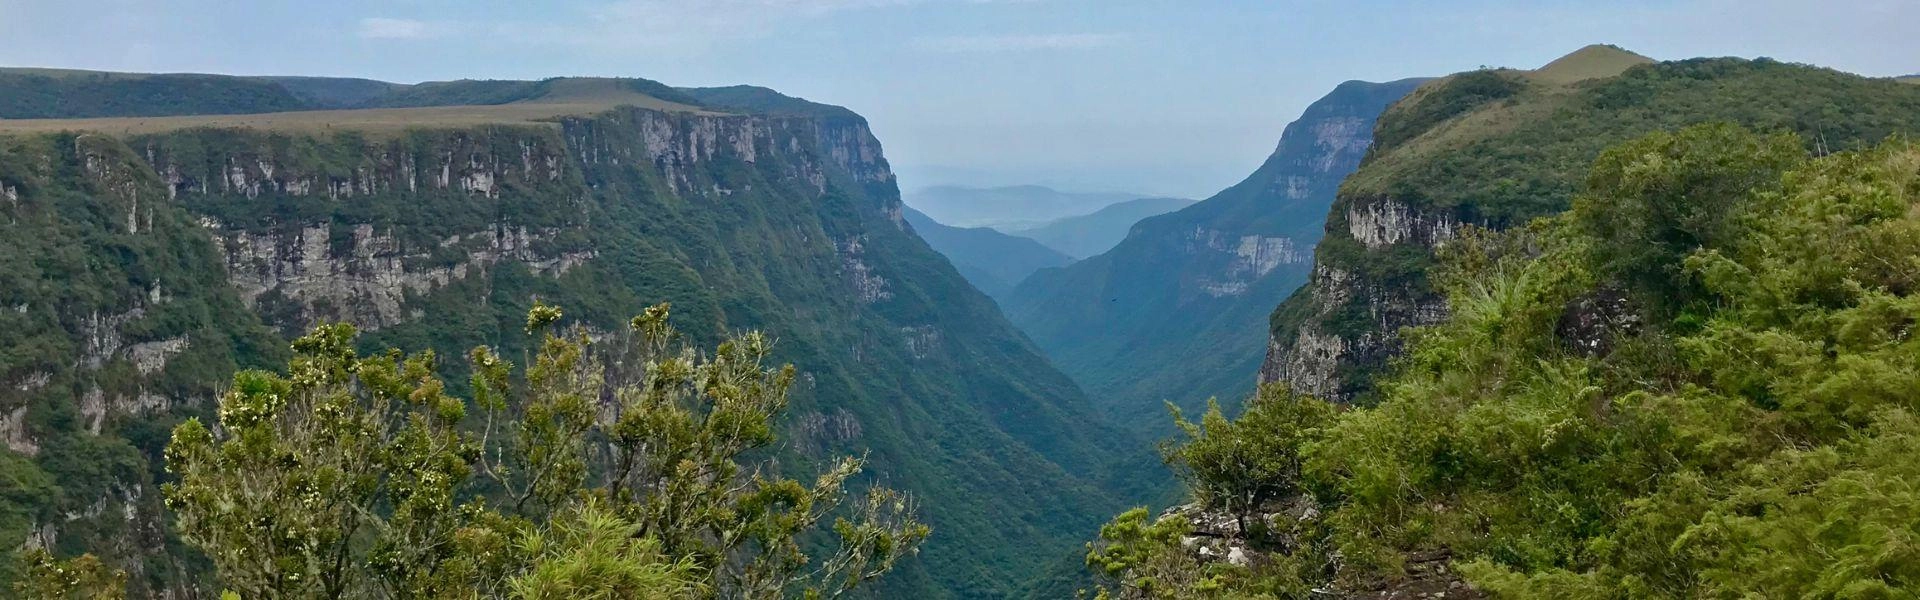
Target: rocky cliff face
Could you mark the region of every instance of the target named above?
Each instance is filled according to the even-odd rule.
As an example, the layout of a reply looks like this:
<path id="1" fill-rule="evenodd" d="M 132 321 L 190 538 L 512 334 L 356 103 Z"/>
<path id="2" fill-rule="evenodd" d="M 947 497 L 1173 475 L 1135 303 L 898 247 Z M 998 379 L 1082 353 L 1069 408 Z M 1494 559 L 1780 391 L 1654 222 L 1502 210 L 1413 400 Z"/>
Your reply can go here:
<path id="1" fill-rule="evenodd" d="M 1411 80 L 1388 83 L 1347 82 L 1308 108 L 1299 119 L 1287 127 L 1273 155 L 1249 178 L 1213 197 L 1176 212 L 1143 220 L 1112 251 L 1060 269 L 1040 271 L 1019 287 L 1007 304 L 1009 315 L 1119 420 L 1143 428 L 1164 427 L 1163 400 L 1192 408 L 1214 395 L 1231 402 L 1251 389 L 1249 374 L 1256 370 L 1262 347 L 1259 324 L 1271 306 L 1306 280 L 1311 260 L 1308 252 L 1319 240 L 1337 187 L 1365 156 L 1375 119 L 1385 107 L 1419 83 Z"/>
<path id="2" fill-rule="evenodd" d="M 1369 268 L 1402 260 L 1405 255 L 1430 256 L 1455 235 L 1462 221 L 1450 211 L 1415 207 L 1391 197 L 1341 198 L 1332 207 L 1322 248 L 1309 281 L 1276 311 L 1275 321 L 1298 325 L 1290 330 L 1277 329 L 1269 336 L 1266 357 L 1259 370 L 1260 383 L 1285 382 L 1295 391 L 1333 400 L 1352 400 L 1365 385 L 1342 365 L 1383 365 L 1398 349 L 1398 333 L 1402 328 L 1436 324 L 1447 316 L 1444 300 L 1430 291 L 1393 276 L 1382 277 Z M 1348 251 L 1370 256 L 1375 263 L 1356 269 L 1352 262 L 1339 259 Z"/>
<path id="3" fill-rule="evenodd" d="M 296 134 L 197 129 L 119 139 L 100 135 L 0 139 L 0 190 L 5 233 L 23 238 L 0 262 L 33 269 L 0 275 L 0 326 L 28 334 L 1 338 L 0 468 L 47 487 L 0 501 L 0 536 L 74 553 L 91 550 L 132 569 L 138 596 L 191 596 L 204 582 L 166 532 L 154 475 L 167 430 L 185 416 L 207 417 L 219 387 L 241 366 L 275 367 L 288 335 L 322 321 L 343 320 L 370 331 L 364 342 L 455 357 L 482 343 L 516 356 L 526 307 L 539 297 L 588 325 L 611 331 L 648 303 L 671 301 L 679 324 L 698 340 L 755 327 L 780 340 L 776 351 L 803 371 L 782 463 L 798 469 L 835 455 L 869 453 L 874 477 L 917 494 L 938 537 L 883 593 L 944 597 L 997 597 L 1083 538 L 1119 505 L 1105 472 L 1109 461 L 1145 447 L 1101 428 L 1080 393 L 904 224 L 892 174 L 864 119 L 784 98 L 792 112 L 670 112 L 629 108 L 542 125 L 419 130 L 381 136 L 351 132 Z"/>

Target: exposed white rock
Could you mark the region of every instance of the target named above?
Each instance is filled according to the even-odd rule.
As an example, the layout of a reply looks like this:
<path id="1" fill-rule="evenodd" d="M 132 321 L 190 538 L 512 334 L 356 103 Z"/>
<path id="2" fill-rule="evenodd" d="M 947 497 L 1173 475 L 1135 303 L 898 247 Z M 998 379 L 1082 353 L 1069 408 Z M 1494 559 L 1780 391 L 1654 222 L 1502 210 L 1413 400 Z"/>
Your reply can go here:
<path id="1" fill-rule="evenodd" d="M 836 241 L 836 247 L 842 259 L 842 272 L 848 278 L 856 296 L 862 303 L 871 304 L 893 298 L 888 281 L 864 261 L 864 245 L 861 236 L 842 241 Z"/>
<path id="2" fill-rule="evenodd" d="M 1231 268 L 1232 271 L 1244 273 L 1254 278 L 1264 276 L 1282 264 L 1299 264 L 1305 260 L 1303 254 L 1299 251 L 1291 238 L 1283 237 L 1250 236 L 1243 236 L 1235 250 L 1235 254 L 1238 258 Z"/>
<path id="3" fill-rule="evenodd" d="M 1315 179 L 1301 175 L 1288 175 L 1283 182 L 1286 197 L 1290 200 L 1302 200 L 1308 198 L 1312 191 L 1311 186 Z"/>
<path id="4" fill-rule="evenodd" d="M 108 410 L 106 397 L 104 391 L 96 385 L 92 387 L 81 396 L 79 405 L 80 413 L 87 422 L 88 431 L 96 435 L 100 433 Z"/>
<path id="5" fill-rule="evenodd" d="M 901 327 L 902 341 L 910 355 L 917 359 L 924 359 L 940 349 L 942 342 L 942 335 L 938 327 L 931 325 Z"/>
<path id="6" fill-rule="evenodd" d="M 1215 282 L 1209 281 L 1201 284 L 1202 291 L 1215 298 L 1245 295 L 1249 288 L 1248 284 L 1244 282 Z"/>
<path id="7" fill-rule="evenodd" d="M 1236 236 L 1197 225 L 1187 236 L 1188 253 L 1217 255 L 1225 261 L 1210 258 L 1207 262 L 1222 266 L 1214 267 L 1215 272 L 1203 274 L 1196 278 L 1202 292 L 1213 297 L 1237 296 L 1246 293 L 1252 283 L 1284 264 L 1303 264 L 1310 257 L 1301 251 L 1292 239 L 1287 237 L 1248 235 Z"/>
<path id="8" fill-rule="evenodd" d="M 0 414 L 0 435 L 9 449 L 28 456 L 35 456 L 39 452 L 40 447 L 27 430 L 28 406 L 22 405 Z"/>
<path id="9" fill-rule="evenodd" d="M 1373 120 L 1357 116 L 1322 119 L 1316 122 L 1312 131 L 1318 151 L 1314 156 L 1311 166 L 1317 173 L 1329 173 L 1344 162 L 1352 161 L 1363 154 L 1371 141 Z"/>
<path id="10" fill-rule="evenodd" d="M 1269 339 L 1268 363 L 1263 366 L 1262 379 L 1267 382 L 1278 381 L 1286 382 L 1293 391 L 1322 398 L 1334 398 L 1339 391 L 1334 382 L 1335 371 L 1347 348 L 1346 340 L 1337 336 L 1320 334 L 1314 326 L 1304 326 L 1292 342 L 1290 348 L 1281 346 L 1278 339 Z"/>
<path id="11" fill-rule="evenodd" d="M 1418 211 L 1395 199 L 1386 199 L 1378 201 L 1356 202 L 1349 205 L 1345 213 L 1349 235 L 1370 249 L 1378 249 L 1404 242 L 1417 243 L 1432 246 L 1452 238 L 1459 224 L 1447 214 L 1429 214 Z"/>
<path id="12" fill-rule="evenodd" d="M 96 384 L 80 397 L 80 413 L 87 423 L 88 430 L 95 435 L 100 434 L 108 417 L 114 415 L 148 415 L 162 412 L 170 408 L 173 404 L 168 398 L 142 389 L 132 397 L 118 396 L 109 396 Z"/>
<path id="13" fill-rule="evenodd" d="M 844 408 L 835 408 L 831 414 L 815 411 L 798 415 L 794 423 L 793 438 L 796 449 L 808 455 L 820 455 L 833 445 L 856 440 L 862 435 L 863 428 L 858 418 Z"/>
<path id="14" fill-rule="evenodd" d="M 430 251 L 406 252 L 398 240 L 365 224 L 354 227 L 350 248 L 343 255 L 332 252 L 329 227 L 319 223 L 288 234 L 229 232 L 221 234 L 230 280 L 250 307 L 270 290 L 297 302 L 307 310 L 324 303 L 337 313 L 305 317 L 345 318 L 369 330 L 401 323 L 413 317 L 401 308 L 408 294 L 422 294 L 441 288 L 478 270 L 503 261 L 517 261 L 543 275 L 558 276 L 592 258 L 593 252 L 562 253 L 549 256 L 535 251 L 534 245 L 558 233 L 524 228 L 494 228 L 441 241 L 440 245 L 468 247 L 464 261 L 452 265 L 410 266 L 430 261 Z"/>
<path id="15" fill-rule="evenodd" d="M 96 312 L 89 315 L 82 323 L 81 338 L 83 342 L 83 350 L 80 364 L 90 369 L 98 369 L 113 357 L 123 346 L 121 328 L 144 315 L 144 309 L 136 307 L 122 313 L 103 316 Z"/>
<path id="16" fill-rule="evenodd" d="M 125 357 L 133 363 L 136 369 L 143 375 L 151 375 L 164 369 L 169 359 L 187 348 L 190 340 L 184 336 L 157 341 L 138 343 L 125 347 Z"/>
<path id="17" fill-rule="evenodd" d="M 1243 547 L 1237 545 L 1229 547 L 1226 558 L 1227 563 L 1237 566 L 1249 566 L 1251 561 Z"/>
<path id="18" fill-rule="evenodd" d="M 51 381 L 51 373 L 44 371 L 35 371 L 30 373 L 17 382 L 14 386 L 18 391 L 25 392 L 36 391 L 45 387 Z"/>

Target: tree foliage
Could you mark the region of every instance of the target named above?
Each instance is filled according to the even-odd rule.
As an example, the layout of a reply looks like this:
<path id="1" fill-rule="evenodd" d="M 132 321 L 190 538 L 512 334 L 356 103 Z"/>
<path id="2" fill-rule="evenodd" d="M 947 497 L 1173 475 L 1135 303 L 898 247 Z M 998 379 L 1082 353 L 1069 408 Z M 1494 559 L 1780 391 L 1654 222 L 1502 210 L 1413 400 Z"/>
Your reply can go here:
<path id="1" fill-rule="evenodd" d="M 1200 423 L 1189 422 L 1176 406 L 1168 406 L 1185 440 L 1162 443 L 1162 456 L 1202 507 L 1223 510 L 1234 517 L 1242 534 L 1249 533 L 1248 517 L 1269 502 L 1301 492 L 1302 447 L 1332 418 L 1332 406 L 1320 400 L 1295 395 L 1281 386 L 1269 386 L 1253 399 L 1240 417 L 1231 421 L 1223 414 L 1217 401 L 1211 401 Z"/>
<path id="2" fill-rule="evenodd" d="M 1704 597 L 1906 597 L 1920 587 L 1914 532 L 1920 531 L 1919 473 L 1910 457 L 1920 444 L 1920 347 L 1912 331 L 1920 310 L 1920 149 L 1897 139 L 1879 147 L 1813 158 L 1792 135 L 1759 135 L 1726 125 L 1705 125 L 1630 141 L 1603 154 L 1570 214 L 1509 232 L 1468 235 L 1449 248 L 1449 267 L 1437 273 L 1452 310 L 1447 322 L 1411 332 L 1408 352 L 1385 381 L 1380 406 L 1340 412 L 1321 432 L 1266 457 L 1302 456 L 1301 483 L 1324 508 L 1325 541 L 1337 549 L 1343 566 L 1319 585 L 1350 586 L 1403 577 L 1410 553 L 1451 553 L 1456 571 L 1494 597 L 1637 598 Z M 1238 461 L 1247 466 L 1232 474 L 1195 469 L 1197 499 L 1265 471 L 1259 461 Z M 1236 422 L 1203 422 L 1203 432 L 1251 430 L 1251 414 Z M 1606 319 L 1589 319 L 1612 290 L 1621 293 Z M 1605 325 L 1580 331 L 1565 325 L 1581 319 Z"/>
<path id="3" fill-rule="evenodd" d="M 89 554 L 66 560 L 60 560 L 44 549 L 32 549 L 21 556 L 24 575 L 13 583 L 12 590 L 17 598 L 24 600 L 118 600 L 125 597 L 126 572 L 111 567 Z"/>
<path id="4" fill-rule="evenodd" d="M 561 329 L 559 308 L 537 304 L 528 316 L 527 332 L 541 339 L 524 373 L 488 347 L 470 352 L 474 413 L 437 378 L 433 353 L 358 355 L 352 326 L 324 325 L 297 341 L 286 374 L 244 371 L 221 400 L 217 429 L 192 420 L 177 428 L 166 458 L 177 479 L 164 490 L 185 539 L 208 554 L 223 585 L 248 598 L 435 597 L 591 598 L 636 597 L 784 598 L 794 594 L 833 597 L 883 575 L 929 535 L 906 496 L 877 487 L 849 507 L 844 487 L 861 469 L 860 459 L 838 460 L 810 483 L 783 478 L 749 456 L 770 444 L 794 371 L 762 367 L 770 342 L 754 332 L 727 340 L 709 356 L 682 345 L 663 305 L 648 309 L 623 337 Z M 841 542 L 825 555 L 809 555 L 810 536 L 832 533 Z"/>

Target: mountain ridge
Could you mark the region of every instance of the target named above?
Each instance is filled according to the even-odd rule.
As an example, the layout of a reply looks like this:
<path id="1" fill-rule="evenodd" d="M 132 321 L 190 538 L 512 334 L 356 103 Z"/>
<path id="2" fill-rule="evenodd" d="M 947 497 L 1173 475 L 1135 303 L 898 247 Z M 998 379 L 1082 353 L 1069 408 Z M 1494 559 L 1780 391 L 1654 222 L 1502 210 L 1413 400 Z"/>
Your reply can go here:
<path id="1" fill-rule="evenodd" d="M 1014 229 L 1037 226 L 1063 218 L 1089 214 L 1107 206 L 1151 195 L 1119 192 L 1068 192 L 1041 185 L 1029 184 L 993 187 L 974 187 L 958 185 L 936 185 L 913 190 L 903 195 L 906 202 L 941 223 L 959 227 L 992 227 L 1010 232 Z"/>
<path id="2" fill-rule="evenodd" d="M 1067 373 L 1074 377 L 1116 424 L 1144 431 L 1164 431 L 1164 401 L 1192 410 L 1213 396 L 1234 404 L 1252 389 L 1263 342 L 1258 333 L 1273 300 L 1282 297 L 1307 278 L 1307 253 L 1324 229 L 1322 220 L 1339 184 L 1366 153 L 1376 115 L 1425 80 L 1411 79 L 1385 83 L 1347 81 L 1313 104 L 1286 128 L 1269 158 L 1242 182 L 1180 210 L 1144 219 L 1112 250 L 1061 268 L 1041 270 L 1020 284 L 1005 305 L 1009 316 Z"/>
<path id="3" fill-rule="evenodd" d="M 1137 223 L 1146 218 L 1175 211 L 1195 203 L 1189 199 L 1156 197 L 1130 200 L 1106 206 L 1091 213 L 1066 217 L 1030 228 L 1015 228 L 1008 233 L 1032 239 L 1075 259 L 1094 256 L 1105 252 L 1118 244 Z"/>

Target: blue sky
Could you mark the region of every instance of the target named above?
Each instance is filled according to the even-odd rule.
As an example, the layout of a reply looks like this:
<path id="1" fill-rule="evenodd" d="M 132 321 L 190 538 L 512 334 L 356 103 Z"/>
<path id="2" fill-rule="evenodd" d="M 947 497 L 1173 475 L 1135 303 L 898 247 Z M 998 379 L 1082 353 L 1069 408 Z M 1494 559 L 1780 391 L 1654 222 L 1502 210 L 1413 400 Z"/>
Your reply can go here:
<path id="1" fill-rule="evenodd" d="M 536 78 L 561 75 L 642 76 L 677 85 L 757 84 L 858 110 L 872 121 L 906 187 L 951 183 L 1043 183 L 1071 189 L 1129 191 L 1204 197 L 1249 173 L 1270 151 L 1285 124 L 1310 102 L 1343 80 L 1439 75 L 1484 65 L 1534 67 L 1588 43 L 1609 42 L 1662 59 L 1709 55 L 1768 56 L 1878 76 L 1920 72 L 1920 0 L 1618 0 L 1611 2 L 1486 0 L 573 0 L 550 2 L 486 0 L 337 0 L 325 3 L 201 0 L 0 0 L 0 64 L 125 70 L 356 76 L 406 82 L 462 78 Z"/>

